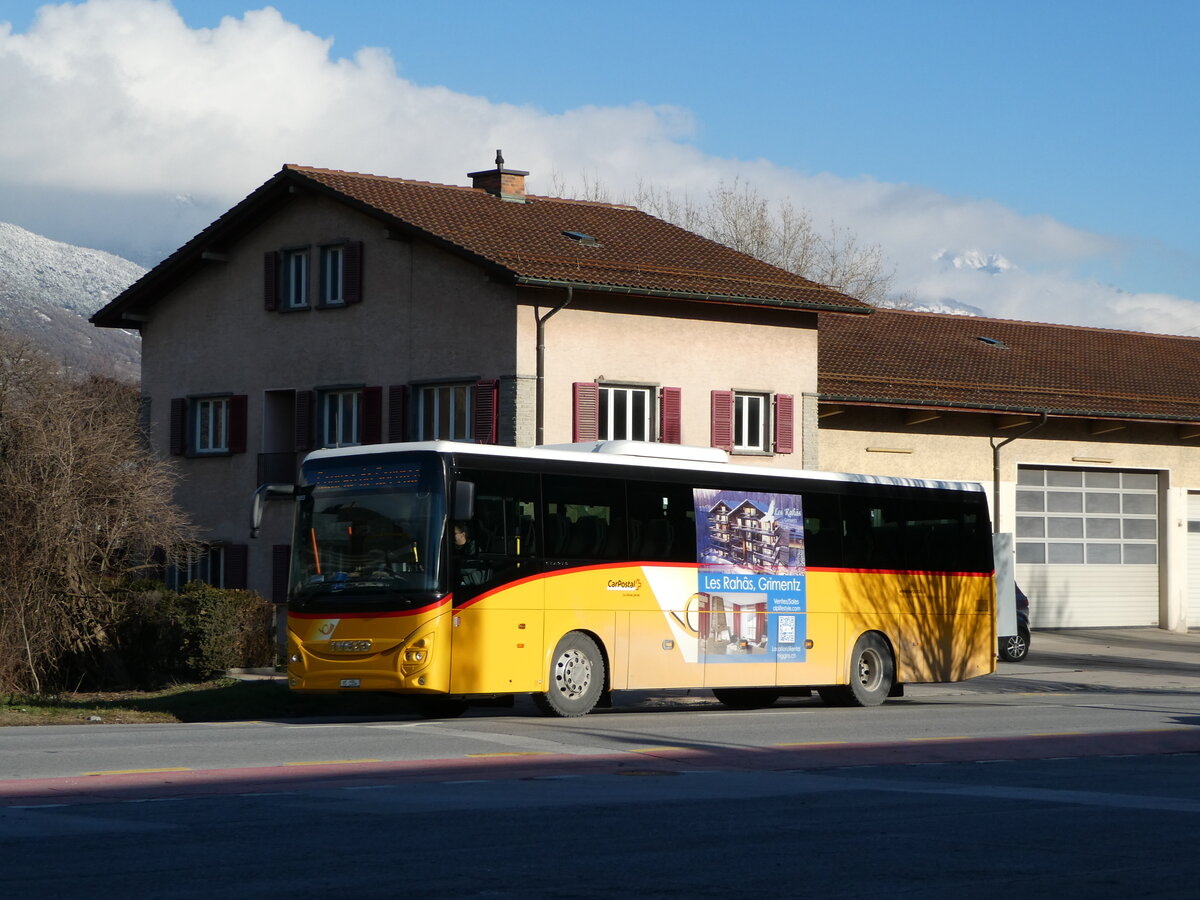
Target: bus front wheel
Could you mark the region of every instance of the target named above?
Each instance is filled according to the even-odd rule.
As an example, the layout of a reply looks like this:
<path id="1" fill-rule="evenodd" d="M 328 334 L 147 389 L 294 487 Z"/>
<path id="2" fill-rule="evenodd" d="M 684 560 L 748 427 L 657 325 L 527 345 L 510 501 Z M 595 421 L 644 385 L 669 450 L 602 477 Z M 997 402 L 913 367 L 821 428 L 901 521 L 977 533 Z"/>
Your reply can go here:
<path id="1" fill-rule="evenodd" d="M 895 662 L 885 641 L 878 634 L 864 634 L 857 641 L 851 655 L 849 684 L 823 687 L 818 689 L 821 698 L 830 705 L 868 707 L 880 705 L 889 695 L 895 683 Z"/>
<path id="2" fill-rule="evenodd" d="M 603 658 L 595 641 L 581 632 L 572 632 L 563 637 L 556 647 L 550 662 L 547 692 L 533 695 L 533 700 L 544 714 L 561 717 L 577 717 L 587 714 L 597 703 L 603 690 L 605 679 L 605 667 Z"/>

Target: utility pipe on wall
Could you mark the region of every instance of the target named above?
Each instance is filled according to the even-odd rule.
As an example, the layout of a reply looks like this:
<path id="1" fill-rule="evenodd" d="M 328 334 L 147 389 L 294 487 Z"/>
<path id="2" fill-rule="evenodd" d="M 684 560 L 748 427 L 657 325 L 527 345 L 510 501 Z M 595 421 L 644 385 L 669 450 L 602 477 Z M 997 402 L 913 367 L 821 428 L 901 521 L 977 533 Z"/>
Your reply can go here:
<path id="1" fill-rule="evenodd" d="M 544 444 L 545 342 L 545 324 L 547 320 L 570 304 L 573 298 L 573 286 L 566 285 L 566 298 L 557 306 L 544 315 L 538 315 L 535 311 L 536 329 L 536 367 L 535 390 L 535 443 L 539 445 Z"/>
<path id="2" fill-rule="evenodd" d="M 1000 520 L 999 490 L 1000 484 L 1000 449 L 1010 443 L 1027 435 L 1046 424 L 1048 415 L 1047 411 L 1041 411 L 1040 420 L 1019 433 L 1011 436 L 997 444 L 994 437 L 989 438 L 993 453 L 993 491 L 992 495 L 993 533 L 1001 533 Z"/>

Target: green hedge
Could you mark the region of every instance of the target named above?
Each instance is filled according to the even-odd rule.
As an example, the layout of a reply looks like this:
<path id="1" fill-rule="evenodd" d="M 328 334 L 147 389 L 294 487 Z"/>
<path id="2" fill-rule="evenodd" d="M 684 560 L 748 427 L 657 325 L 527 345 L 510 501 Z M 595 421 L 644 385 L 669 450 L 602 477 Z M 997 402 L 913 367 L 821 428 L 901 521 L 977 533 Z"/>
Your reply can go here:
<path id="1" fill-rule="evenodd" d="M 181 681 L 203 680 L 232 668 L 270 667 L 276 663 L 275 606 L 254 592 L 220 588 L 194 581 L 177 592 L 156 584 L 140 583 L 123 589 L 114 640 L 130 681 L 140 687 L 148 688 Z"/>

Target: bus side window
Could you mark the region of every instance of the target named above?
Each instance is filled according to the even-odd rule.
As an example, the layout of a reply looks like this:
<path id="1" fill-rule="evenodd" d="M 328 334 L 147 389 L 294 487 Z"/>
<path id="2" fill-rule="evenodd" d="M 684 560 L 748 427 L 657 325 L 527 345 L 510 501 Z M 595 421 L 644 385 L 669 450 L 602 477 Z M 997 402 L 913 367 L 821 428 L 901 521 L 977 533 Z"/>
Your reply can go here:
<path id="1" fill-rule="evenodd" d="M 627 486 L 629 509 L 631 544 L 630 559 L 650 561 L 696 562 L 696 532 L 693 491 L 690 486 L 650 482 L 630 481 Z"/>
<path id="2" fill-rule="evenodd" d="M 576 476 L 546 475 L 543 479 L 544 524 L 546 532 L 546 558 L 624 560 L 627 553 L 627 524 L 625 510 L 625 482 L 619 479 Z"/>
<path id="3" fill-rule="evenodd" d="M 830 493 L 806 493 L 803 497 L 804 529 L 804 556 L 806 566 L 838 568 L 842 566 L 843 558 L 841 516 L 841 510 L 838 495 Z"/>
<path id="4" fill-rule="evenodd" d="M 525 561 L 536 553 L 537 476 L 531 474 L 480 470 L 462 470 L 458 477 L 475 483 L 475 516 L 466 526 L 470 541 L 470 552 L 461 562 L 458 583 L 494 585 L 523 574 Z M 482 578 L 475 573 L 484 572 Z"/>

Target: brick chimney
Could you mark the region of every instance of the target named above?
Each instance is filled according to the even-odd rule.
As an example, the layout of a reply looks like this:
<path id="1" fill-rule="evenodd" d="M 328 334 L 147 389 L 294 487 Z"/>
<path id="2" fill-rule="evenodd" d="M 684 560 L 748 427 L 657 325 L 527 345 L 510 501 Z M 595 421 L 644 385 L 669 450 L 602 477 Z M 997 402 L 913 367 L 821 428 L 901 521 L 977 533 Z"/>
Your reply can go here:
<path id="1" fill-rule="evenodd" d="M 529 172 L 505 168 L 501 150 L 496 150 L 496 168 L 469 173 L 473 188 L 482 190 L 506 200 L 516 202 L 526 202 L 525 179 Z"/>

